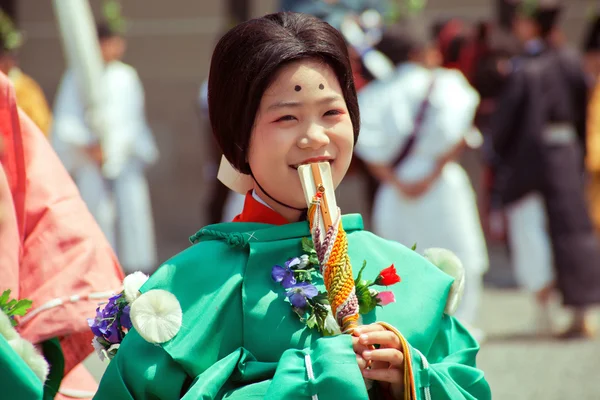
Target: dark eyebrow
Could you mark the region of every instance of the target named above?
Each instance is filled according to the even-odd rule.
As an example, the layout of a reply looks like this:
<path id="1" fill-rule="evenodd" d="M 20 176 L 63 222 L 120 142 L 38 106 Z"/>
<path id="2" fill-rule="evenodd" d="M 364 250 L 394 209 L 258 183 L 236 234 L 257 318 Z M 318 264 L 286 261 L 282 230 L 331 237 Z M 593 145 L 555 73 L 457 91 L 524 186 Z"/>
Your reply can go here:
<path id="1" fill-rule="evenodd" d="M 290 101 L 281 101 L 273 104 L 268 107 L 266 111 L 270 111 L 282 108 L 297 108 L 302 106 L 303 104 L 302 102 Z M 343 97 L 338 95 L 332 95 L 334 96 L 329 96 L 321 99 L 316 103 L 320 105 L 325 104 L 332 103 L 336 101 L 343 100 Z"/>

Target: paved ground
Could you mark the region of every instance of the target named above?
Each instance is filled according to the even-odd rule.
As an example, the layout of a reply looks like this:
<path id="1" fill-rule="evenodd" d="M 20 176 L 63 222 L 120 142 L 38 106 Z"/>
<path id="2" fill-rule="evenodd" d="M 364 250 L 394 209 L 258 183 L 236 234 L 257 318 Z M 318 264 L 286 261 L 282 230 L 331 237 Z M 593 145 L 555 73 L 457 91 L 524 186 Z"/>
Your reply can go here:
<path id="1" fill-rule="evenodd" d="M 494 400 L 576 400 L 600 400 L 600 340 L 563 342 L 549 339 L 541 339 L 532 334 L 534 329 L 532 325 L 533 308 L 528 296 L 514 289 L 511 274 L 502 249 L 491 249 L 493 264 L 486 278 L 487 287 L 482 300 L 480 325 L 487 333 L 489 339 L 483 344 L 479 359 L 479 365 L 485 372 L 492 388 Z M 88 366 L 98 378 L 104 367 L 93 354 L 88 361 Z M 569 322 L 567 314 L 556 305 L 557 330 Z"/>

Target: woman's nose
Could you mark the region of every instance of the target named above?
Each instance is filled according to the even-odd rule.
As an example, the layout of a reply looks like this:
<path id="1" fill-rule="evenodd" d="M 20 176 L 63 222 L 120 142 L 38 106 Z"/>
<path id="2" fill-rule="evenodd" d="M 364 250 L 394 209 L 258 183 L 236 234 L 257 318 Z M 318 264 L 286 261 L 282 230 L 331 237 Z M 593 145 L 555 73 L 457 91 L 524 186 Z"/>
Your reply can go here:
<path id="1" fill-rule="evenodd" d="M 326 128 L 319 124 L 311 124 L 306 131 L 300 138 L 299 147 L 304 148 L 308 148 L 317 149 L 322 147 L 330 143 L 330 139 Z"/>

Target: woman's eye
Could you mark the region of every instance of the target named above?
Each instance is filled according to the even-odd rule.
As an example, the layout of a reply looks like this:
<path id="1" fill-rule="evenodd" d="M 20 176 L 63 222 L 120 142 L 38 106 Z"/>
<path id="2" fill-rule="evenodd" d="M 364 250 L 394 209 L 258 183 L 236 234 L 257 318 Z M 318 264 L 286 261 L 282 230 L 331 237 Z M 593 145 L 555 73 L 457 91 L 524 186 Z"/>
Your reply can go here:
<path id="1" fill-rule="evenodd" d="M 324 115 L 325 116 L 332 116 L 339 115 L 342 113 L 338 110 L 331 110 L 327 111 Z"/>
<path id="2" fill-rule="evenodd" d="M 276 120 L 276 122 L 289 121 L 295 120 L 296 118 L 294 116 L 290 115 L 286 115 Z"/>

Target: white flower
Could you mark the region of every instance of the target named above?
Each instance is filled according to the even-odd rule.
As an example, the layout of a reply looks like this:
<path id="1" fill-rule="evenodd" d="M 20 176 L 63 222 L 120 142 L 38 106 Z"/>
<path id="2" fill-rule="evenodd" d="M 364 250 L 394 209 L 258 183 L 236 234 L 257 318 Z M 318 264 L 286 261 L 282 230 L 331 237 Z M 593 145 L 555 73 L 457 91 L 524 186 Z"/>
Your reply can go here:
<path id="1" fill-rule="evenodd" d="M 116 354 L 118 350 L 120 347 L 120 343 L 115 343 L 117 344 L 113 344 L 104 352 L 106 352 L 106 356 L 108 359 L 112 359 Z"/>
<path id="2" fill-rule="evenodd" d="M 97 339 L 97 337 L 94 337 L 92 341 L 92 345 L 101 361 L 103 361 L 106 359 L 107 355 L 106 351 L 104 347 Z"/>
<path id="3" fill-rule="evenodd" d="M 129 275 L 125 278 L 123 282 L 124 290 L 125 297 L 129 304 L 133 303 L 140 295 L 140 289 L 144 283 L 148 280 L 148 276 L 141 272 L 137 271 Z"/>
<path id="4" fill-rule="evenodd" d="M 304 254 L 299 257 L 300 260 L 299 264 L 298 269 L 302 269 L 306 268 L 309 263 L 309 256 L 306 254 Z"/>
<path id="5" fill-rule="evenodd" d="M 165 290 L 155 289 L 142 294 L 131 306 L 130 317 L 133 325 L 141 336 L 149 343 L 163 343 L 169 341 L 179 332 L 182 322 L 182 312 L 181 307 L 176 297 L 171 293 Z"/>
<path id="6" fill-rule="evenodd" d="M 423 256 L 442 271 L 454 278 L 454 282 L 452 285 L 447 301 L 445 310 L 446 314 L 451 315 L 455 312 L 460 302 L 464 290 L 465 278 L 464 268 L 460 260 L 452 251 L 441 248 L 429 248 L 424 251 Z"/>
<path id="7" fill-rule="evenodd" d="M 329 336 L 332 336 L 336 335 L 341 334 L 341 331 L 339 326 L 332 314 L 330 306 L 327 306 L 328 310 L 328 313 L 326 318 L 324 322 L 324 333 Z"/>

